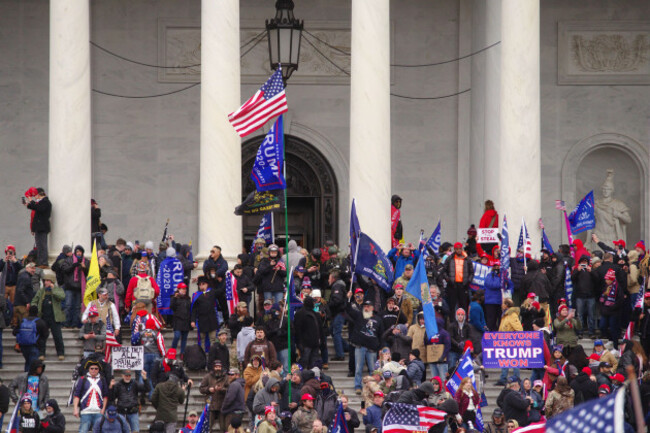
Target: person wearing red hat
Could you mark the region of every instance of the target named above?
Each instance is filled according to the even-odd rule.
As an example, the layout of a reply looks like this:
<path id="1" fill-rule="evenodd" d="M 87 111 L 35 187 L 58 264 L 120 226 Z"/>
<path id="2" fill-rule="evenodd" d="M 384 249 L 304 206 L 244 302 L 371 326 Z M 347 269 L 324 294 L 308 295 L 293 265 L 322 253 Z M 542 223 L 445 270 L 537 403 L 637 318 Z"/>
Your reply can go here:
<path id="1" fill-rule="evenodd" d="M 448 277 L 447 300 L 449 306 L 453 311 L 460 307 L 461 308 L 467 309 L 469 305 L 469 285 L 473 278 L 474 274 L 474 268 L 471 262 L 463 253 L 463 245 L 459 242 L 454 243 L 454 253 L 452 257 L 444 263 L 445 269 Z"/>
<path id="2" fill-rule="evenodd" d="M 613 268 L 608 270 L 604 277 L 605 283 L 605 288 L 599 300 L 601 313 L 600 324 L 601 336 L 609 338 L 613 342 L 614 349 L 618 349 L 618 343 L 620 331 L 620 322 L 624 301 L 624 289 L 620 287 L 617 279 L 616 272 Z"/>
<path id="3" fill-rule="evenodd" d="M 298 429 L 298 431 L 305 432 L 310 431 L 313 421 L 318 418 L 318 412 L 314 409 L 315 399 L 310 393 L 304 393 L 301 398 L 301 405 L 295 413 L 293 414 L 291 422 L 293 427 Z"/>

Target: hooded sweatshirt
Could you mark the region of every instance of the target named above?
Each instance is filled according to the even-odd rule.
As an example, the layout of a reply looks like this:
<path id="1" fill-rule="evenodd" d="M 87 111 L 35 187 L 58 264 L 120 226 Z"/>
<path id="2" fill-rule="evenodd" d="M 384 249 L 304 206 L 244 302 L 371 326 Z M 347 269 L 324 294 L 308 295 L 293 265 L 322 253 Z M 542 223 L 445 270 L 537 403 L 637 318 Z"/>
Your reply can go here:
<path id="1" fill-rule="evenodd" d="M 275 402 L 279 404 L 280 401 L 278 392 L 272 392 L 271 389 L 274 385 L 278 387 L 279 391 L 279 380 L 270 377 L 267 382 L 263 389 L 260 390 L 255 396 L 253 404 L 253 411 L 255 414 L 262 415 L 264 414 L 266 406 L 271 406 L 271 402 Z"/>
<path id="2" fill-rule="evenodd" d="M 41 422 L 42 432 L 47 433 L 64 433 L 66 424 L 65 418 L 60 409 L 56 400 L 52 399 L 47 401 L 47 405 L 52 407 L 54 410 L 52 414 L 48 414 Z"/>

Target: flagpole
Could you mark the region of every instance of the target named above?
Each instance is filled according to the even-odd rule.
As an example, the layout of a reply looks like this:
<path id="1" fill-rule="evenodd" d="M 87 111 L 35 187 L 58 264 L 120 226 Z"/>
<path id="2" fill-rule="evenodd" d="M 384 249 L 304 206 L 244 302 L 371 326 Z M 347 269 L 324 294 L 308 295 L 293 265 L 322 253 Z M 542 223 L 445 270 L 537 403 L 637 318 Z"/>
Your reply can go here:
<path id="1" fill-rule="evenodd" d="M 289 280 L 292 276 L 287 272 L 285 284 L 287 292 L 286 303 L 288 314 L 287 326 L 288 330 L 287 336 L 288 346 L 288 373 L 291 373 L 291 352 L 292 348 L 291 343 L 291 319 L 290 321 L 291 314 L 290 297 L 288 292 L 290 287 Z M 284 194 L 284 205 L 285 235 L 285 246 L 286 268 L 289 268 L 289 246 L 288 219 L 287 188 L 285 185 Z M 283 159 L 283 174 L 286 183 L 286 168 L 287 164 L 286 157 L 286 147 L 284 130 L 284 126 L 282 129 L 282 139 L 283 147 L 282 145 Z M 291 401 L 292 388 L 291 384 L 291 380 L 289 380 L 288 387 L 288 401 Z"/>

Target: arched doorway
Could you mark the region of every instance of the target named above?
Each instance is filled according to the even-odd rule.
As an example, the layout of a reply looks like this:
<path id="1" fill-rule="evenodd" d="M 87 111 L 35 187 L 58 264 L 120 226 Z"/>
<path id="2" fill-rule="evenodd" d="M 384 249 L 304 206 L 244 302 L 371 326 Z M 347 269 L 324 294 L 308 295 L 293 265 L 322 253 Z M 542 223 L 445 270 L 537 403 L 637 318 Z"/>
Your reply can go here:
<path id="1" fill-rule="evenodd" d="M 332 167 L 322 154 L 314 147 L 305 141 L 295 136 L 285 135 L 285 145 L 287 176 L 288 224 L 290 239 L 295 239 L 300 246 L 308 248 L 323 245 L 325 241 L 338 239 L 338 186 Z M 258 136 L 245 142 L 242 147 L 242 190 L 244 197 L 256 188 L 250 177 L 250 175 L 257 151 L 264 136 Z M 243 216 L 243 244 L 249 247 L 257 231 L 260 221 L 260 216 Z M 284 212 L 275 212 L 274 219 L 276 241 L 285 239 Z"/>

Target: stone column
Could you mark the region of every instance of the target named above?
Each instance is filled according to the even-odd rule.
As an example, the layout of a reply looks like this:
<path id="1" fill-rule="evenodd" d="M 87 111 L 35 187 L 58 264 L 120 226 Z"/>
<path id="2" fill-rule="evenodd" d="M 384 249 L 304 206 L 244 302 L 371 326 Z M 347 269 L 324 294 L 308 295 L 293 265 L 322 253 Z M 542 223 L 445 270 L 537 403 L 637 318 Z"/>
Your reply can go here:
<path id="1" fill-rule="evenodd" d="M 540 231 L 538 227 L 538 220 L 541 216 L 541 172 L 540 149 L 540 7 L 539 0 L 502 0 L 501 23 L 501 57 L 500 122 L 501 147 L 500 152 L 500 168 L 498 178 L 499 201 L 497 205 L 501 218 L 504 213 L 508 215 L 511 249 L 515 250 L 522 216 L 525 220 L 529 231 L 533 247 L 533 255 L 538 255 L 540 244 Z"/>
<path id="2" fill-rule="evenodd" d="M 89 0 L 50 1 L 50 66 L 48 172 L 48 186 L 46 190 L 52 203 L 51 232 L 48 246 L 50 256 L 58 254 L 64 244 L 74 243 L 83 245 L 90 254 L 90 204 L 92 183 L 91 134 L 90 35 Z"/>
<path id="3" fill-rule="evenodd" d="M 351 54 L 350 179 L 350 203 L 355 197 L 357 211 L 362 231 L 370 236 L 387 252 L 390 247 L 391 151 L 390 128 L 390 41 L 389 0 L 352 0 Z"/>
<path id="4" fill-rule="evenodd" d="M 241 252 L 242 240 L 242 217 L 234 215 L 234 208 L 242 202 L 241 183 L 241 145 L 240 138 L 228 121 L 227 115 L 241 106 L 240 89 L 240 51 L 239 0 L 202 0 L 201 11 L 201 89 L 200 158 L 198 248 L 200 258 L 206 258 L 212 245 L 222 246 L 222 253 L 226 259 L 232 260 Z"/>

